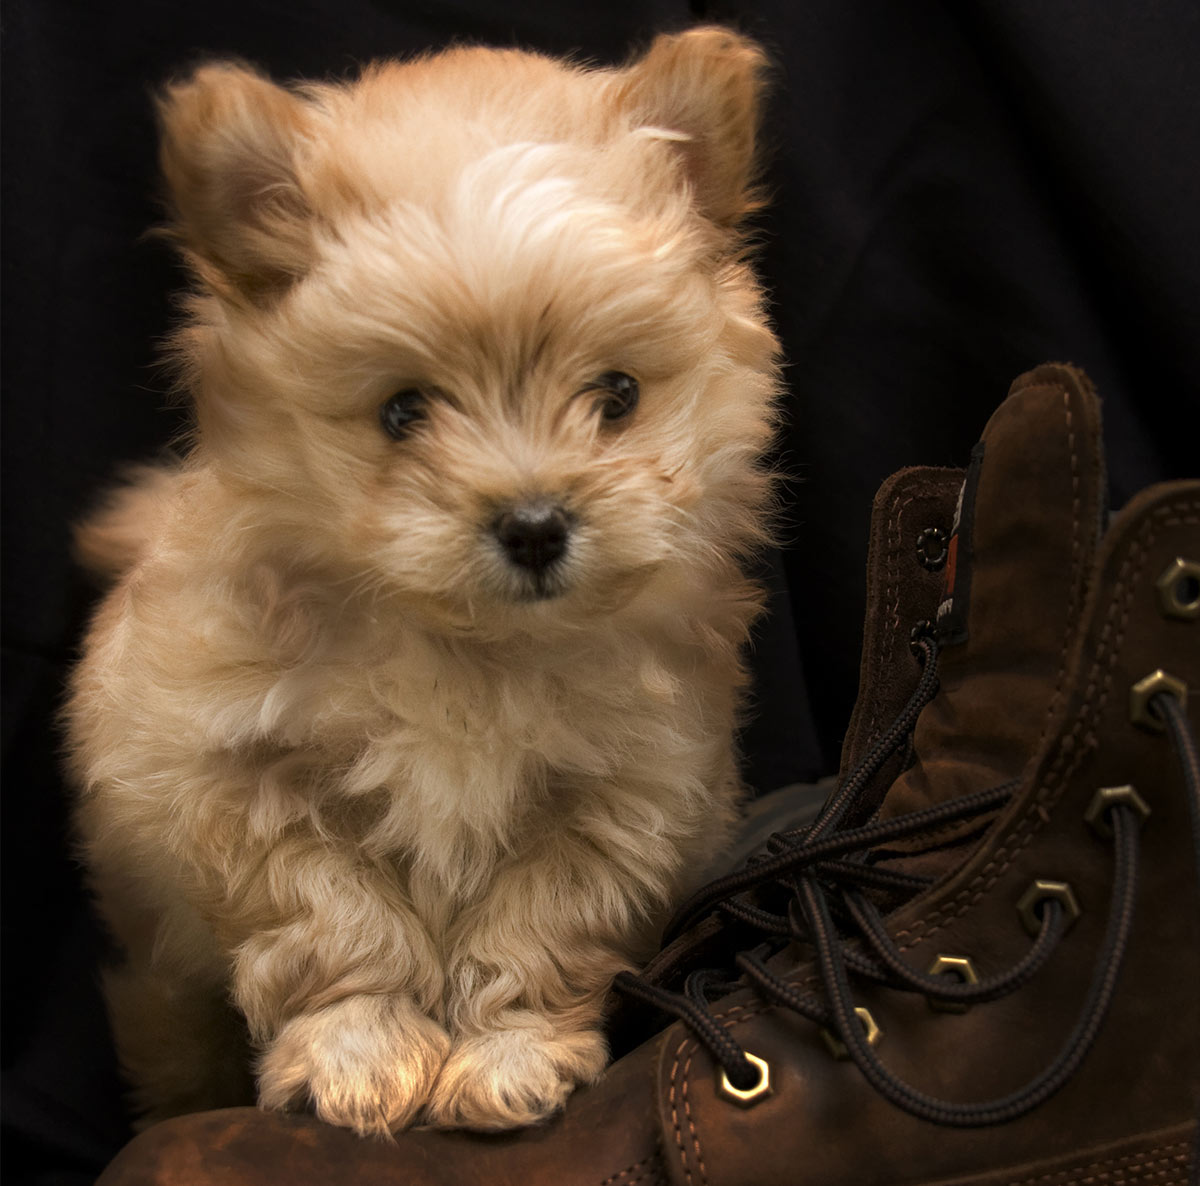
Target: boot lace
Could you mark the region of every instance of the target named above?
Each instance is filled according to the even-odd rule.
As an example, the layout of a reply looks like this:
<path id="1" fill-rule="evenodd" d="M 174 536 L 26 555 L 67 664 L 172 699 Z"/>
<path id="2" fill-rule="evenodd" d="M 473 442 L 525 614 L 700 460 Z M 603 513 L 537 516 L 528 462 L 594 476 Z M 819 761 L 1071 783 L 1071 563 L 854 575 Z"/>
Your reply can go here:
<path id="1" fill-rule="evenodd" d="M 697 970 L 687 976 L 680 993 L 627 971 L 616 978 L 615 988 L 684 1022 L 702 1043 L 735 1089 L 746 1091 L 758 1084 L 760 1072 L 725 1026 L 713 1014 L 710 1001 L 746 984 L 769 1002 L 786 1007 L 835 1035 L 868 1082 L 894 1105 L 918 1117 L 949 1127 L 979 1127 L 1013 1120 L 1036 1108 L 1071 1078 L 1093 1044 L 1110 1005 L 1129 941 L 1139 878 L 1138 856 L 1139 814 L 1120 801 L 1107 808 L 1115 860 L 1108 925 L 1079 1017 L 1052 1062 L 1021 1088 L 997 1099 L 968 1103 L 949 1102 L 921 1092 L 889 1071 L 874 1051 L 855 1009 L 851 977 L 926 995 L 933 1003 L 962 1006 L 998 999 L 1020 988 L 1047 962 L 1070 924 L 1063 904 L 1050 897 L 1038 909 L 1040 929 L 1025 955 L 1005 971 L 968 984 L 948 975 L 925 975 L 911 967 L 887 932 L 884 912 L 872 897 L 896 903 L 932 884 L 933 879 L 888 866 L 888 845 L 959 821 L 982 820 L 1009 801 L 1020 779 L 890 820 L 843 826 L 886 760 L 907 743 L 920 711 L 937 692 L 938 643 L 928 635 L 913 641 L 923 667 L 918 685 L 891 727 L 877 740 L 810 826 L 773 835 L 762 855 L 742 869 L 707 884 L 682 905 L 665 932 L 664 947 L 712 911 L 760 935 L 759 946 L 734 956 L 735 970 Z M 1179 757 L 1188 793 L 1197 869 L 1200 865 L 1200 757 L 1184 709 L 1171 695 L 1160 693 L 1152 701 Z M 769 965 L 770 956 L 794 942 L 809 949 L 824 992 L 818 994 L 782 978 Z"/>

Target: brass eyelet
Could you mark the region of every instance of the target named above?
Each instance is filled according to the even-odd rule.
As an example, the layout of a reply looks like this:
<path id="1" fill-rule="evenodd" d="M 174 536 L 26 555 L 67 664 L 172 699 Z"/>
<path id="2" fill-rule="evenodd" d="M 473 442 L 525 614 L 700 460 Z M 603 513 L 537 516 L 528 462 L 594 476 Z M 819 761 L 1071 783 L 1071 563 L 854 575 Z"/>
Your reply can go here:
<path id="1" fill-rule="evenodd" d="M 1069 884 L 1057 881 L 1036 879 L 1028 888 L 1017 902 L 1016 908 L 1028 933 L 1036 937 L 1041 932 L 1042 926 L 1041 919 L 1036 907 L 1045 900 L 1054 900 L 1059 902 L 1065 910 L 1067 927 L 1073 924 L 1081 912 L 1080 906 Z"/>
<path id="2" fill-rule="evenodd" d="M 1151 706 L 1150 701 L 1157 693 L 1167 693 L 1179 701 L 1181 707 L 1186 710 L 1188 689 L 1186 683 L 1159 668 L 1133 685 L 1130 692 L 1130 717 L 1132 722 L 1152 732 L 1160 733 L 1165 731 L 1165 723 Z"/>
<path id="3" fill-rule="evenodd" d="M 948 545 L 949 541 L 947 533 L 941 527 L 929 527 L 919 533 L 916 543 L 916 552 L 919 563 L 929 571 L 938 571 L 944 567 L 948 556 Z"/>
<path id="4" fill-rule="evenodd" d="M 750 1107 L 771 1094 L 770 1067 L 766 1061 L 747 1051 L 744 1053 L 747 1060 L 759 1070 L 759 1081 L 749 1089 L 742 1090 L 737 1088 L 730 1082 L 724 1068 L 717 1066 L 717 1092 L 728 1100 L 742 1107 Z"/>
<path id="5" fill-rule="evenodd" d="M 938 955 L 929 968 L 927 974 L 933 976 L 952 973 L 957 975 L 962 983 L 977 985 L 979 978 L 969 957 Z M 930 1008 L 936 1011 L 951 1013 L 965 1013 L 970 1007 L 968 1002 L 940 1000 L 933 996 L 927 996 L 927 1002 Z"/>
<path id="6" fill-rule="evenodd" d="M 1165 569 L 1156 582 L 1162 613 L 1168 617 L 1184 620 L 1194 620 L 1200 617 L 1200 563 L 1177 556 L 1174 561 Z"/>
<path id="7" fill-rule="evenodd" d="M 882 1031 L 868 1009 L 864 1007 L 856 1007 L 854 1011 L 864 1027 L 866 1042 L 872 1047 L 876 1046 L 882 1037 Z M 819 1031 L 829 1050 L 835 1059 L 842 1060 L 849 1058 L 849 1053 L 844 1043 L 826 1027 L 822 1027 Z"/>
<path id="8" fill-rule="evenodd" d="M 1102 787 L 1097 790 L 1084 814 L 1084 819 L 1100 837 L 1107 839 L 1113 837 L 1113 829 L 1108 817 L 1109 809 L 1118 805 L 1124 805 L 1133 809 L 1143 822 L 1151 812 L 1150 807 L 1132 785 L 1110 787 Z"/>

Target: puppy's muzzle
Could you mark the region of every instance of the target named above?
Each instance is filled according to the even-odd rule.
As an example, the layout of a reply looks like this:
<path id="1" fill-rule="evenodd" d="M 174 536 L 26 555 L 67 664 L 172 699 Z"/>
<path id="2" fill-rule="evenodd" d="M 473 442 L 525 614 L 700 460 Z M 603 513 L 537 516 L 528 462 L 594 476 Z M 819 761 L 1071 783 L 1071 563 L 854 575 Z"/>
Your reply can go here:
<path id="1" fill-rule="evenodd" d="M 573 521 L 572 516 L 560 506 L 548 500 L 532 500 L 519 503 L 501 512 L 494 521 L 492 529 L 507 558 L 512 564 L 536 577 L 544 576 L 567 552 Z"/>

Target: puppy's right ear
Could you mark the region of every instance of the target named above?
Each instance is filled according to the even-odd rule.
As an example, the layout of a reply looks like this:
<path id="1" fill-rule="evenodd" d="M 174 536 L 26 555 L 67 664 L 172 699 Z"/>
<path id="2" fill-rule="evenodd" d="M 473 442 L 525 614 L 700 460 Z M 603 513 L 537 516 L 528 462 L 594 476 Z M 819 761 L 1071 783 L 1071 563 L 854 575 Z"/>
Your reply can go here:
<path id="1" fill-rule="evenodd" d="M 202 66 L 188 80 L 168 85 L 158 101 L 161 130 L 160 160 L 174 213 L 171 231 L 204 281 L 220 296 L 258 303 L 285 289 L 307 270 L 312 260 L 313 211 L 301 185 L 297 164 L 299 152 L 312 133 L 315 114 L 309 103 L 238 63 L 220 63 Z"/>

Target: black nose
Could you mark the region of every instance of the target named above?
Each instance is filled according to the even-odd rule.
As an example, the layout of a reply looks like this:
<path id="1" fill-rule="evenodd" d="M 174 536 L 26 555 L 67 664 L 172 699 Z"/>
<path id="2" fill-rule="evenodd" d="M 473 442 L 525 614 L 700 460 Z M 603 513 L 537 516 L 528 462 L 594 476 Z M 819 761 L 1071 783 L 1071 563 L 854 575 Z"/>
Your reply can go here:
<path id="1" fill-rule="evenodd" d="M 566 553 L 572 520 L 564 509 L 552 503 L 538 501 L 519 504 L 500 514 L 493 523 L 493 531 L 511 562 L 534 573 L 542 573 Z"/>

